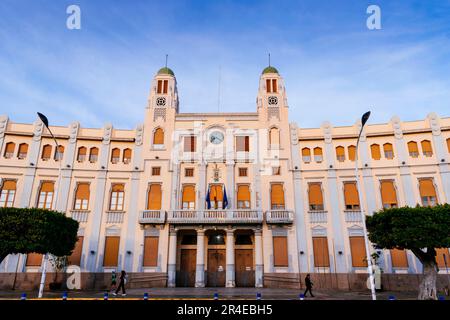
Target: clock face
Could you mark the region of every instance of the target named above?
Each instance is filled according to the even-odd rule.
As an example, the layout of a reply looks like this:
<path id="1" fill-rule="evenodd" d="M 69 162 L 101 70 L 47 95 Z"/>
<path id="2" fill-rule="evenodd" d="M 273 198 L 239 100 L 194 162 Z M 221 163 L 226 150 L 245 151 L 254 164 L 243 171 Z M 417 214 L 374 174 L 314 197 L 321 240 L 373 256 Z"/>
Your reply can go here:
<path id="1" fill-rule="evenodd" d="M 214 131 L 216 132 L 211 133 L 210 138 L 210 142 L 214 144 L 219 144 L 224 140 L 224 136 L 222 132 L 218 131 Z"/>

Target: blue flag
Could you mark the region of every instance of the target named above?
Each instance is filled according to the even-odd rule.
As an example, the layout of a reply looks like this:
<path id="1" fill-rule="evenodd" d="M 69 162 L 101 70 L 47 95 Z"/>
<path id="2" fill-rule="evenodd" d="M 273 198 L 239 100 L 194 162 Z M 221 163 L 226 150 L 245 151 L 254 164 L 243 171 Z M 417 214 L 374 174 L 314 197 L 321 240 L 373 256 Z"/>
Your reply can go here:
<path id="1" fill-rule="evenodd" d="M 210 193 L 210 190 L 208 186 L 207 196 L 206 194 L 206 199 L 205 199 L 207 203 L 207 208 L 208 210 L 211 209 Z"/>
<path id="2" fill-rule="evenodd" d="M 226 189 L 224 185 L 224 189 L 223 202 L 223 208 L 221 209 L 226 209 L 228 205 L 228 201 L 226 191 Z"/>

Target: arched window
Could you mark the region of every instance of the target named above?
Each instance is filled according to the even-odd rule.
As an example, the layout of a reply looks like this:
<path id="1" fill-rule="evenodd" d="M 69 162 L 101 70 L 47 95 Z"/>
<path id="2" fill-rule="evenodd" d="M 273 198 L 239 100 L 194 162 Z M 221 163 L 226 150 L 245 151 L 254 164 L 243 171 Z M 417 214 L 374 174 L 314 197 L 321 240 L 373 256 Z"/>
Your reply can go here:
<path id="1" fill-rule="evenodd" d="M 16 181 L 14 180 L 4 180 L 1 188 L 0 199 L 0 207 L 13 207 L 14 203 L 15 196 L 16 190 Z"/>
<path id="2" fill-rule="evenodd" d="M 432 157 L 433 153 L 431 143 L 429 140 L 423 140 L 421 143 L 423 155 L 427 157 Z"/>
<path id="3" fill-rule="evenodd" d="M 120 149 L 116 148 L 114 148 L 113 150 L 112 148 L 111 159 L 111 163 L 115 164 L 119 163 L 120 159 Z"/>
<path id="4" fill-rule="evenodd" d="M 132 150 L 128 148 L 126 148 L 125 150 L 124 148 L 123 155 L 123 163 L 125 164 L 129 164 L 131 162 Z"/>
<path id="5" fill-rule="evenodd" d="M 237 208 L 240 209 L 250 209 L 250 193 L 249 186 L 247 185 L 238 185 L 237 196 Z"/>
<path id="6" fill-rule="evenodd" d="M 336 157 L 339 162 L 344 162 L 345 160 L 345 151 L 344 147 L 340 146 L 339 146 L 337 147 L 336 148 Z"/>
<path id="7" fill-rule="evenodd" d="M 319 163 L 323 161 L 323 155 L 322 148 L 318 147 L 317 147 L 313 149 L 314 157 L 314 161 Z"/>
<path id="8" fill-rule="evenodd" d="M 311 162 L 311 152 L 309 148 L 303 148 L 302 151 L 302 158 L 303 162 L 307 163 Z"/>
<path id="9" fill-rule="evenodd" d="M 78 150 L 77 161 L 80 162 L 84 162 L 86 158 L 87 150 L 87 148 L 85 147 L 79 147 Z"/>
<path id="10" fill-rule="evenodd" d="M 23 143 L 19 145 L 18 155 L 17 153 L 18 160 L 19 159 L 25 159 L 27 157 L 28 149 L 28 144 L 24 143 Z"/>
<path id="11" fill-rule="evenodd" d="M 41 159 L 44 161 L 48 161 L 50 159 L 52 151 L 52 146 L 47 144 L 48 145 L 44 145 L 43 147 Z"/>
<path id="12" fill-rule="evenodd" d="M 89 206 L 89 199 L 90 195 L 89 184 L 87 183 L 78 183 L 75 195 L 74 210 L 88 210 Z"/>
<path id="13" fill-rule="evenodd" d="M 280 143 L 279 129 L 277 128 L 272 128 L 270 129 L 269 138 L 269 144 L 271 149 L 275 149 L 279 147 Z"/>
<path id="14" fill-rule="evenodd" d="M 185 185 L 184 187 L 183 185 L 182 198 L 182 209 L 186 209 L 193 210 L 195 209 L 195 187 L 192 185 Z"/>
<path id="15" fill-rule="evenodd" d="M 351 161 L 355 161 L 356 157 L 356 147 L 352 145 L 350 146 L 348 146 L 348 152 L 349 160 Z"/>
<path id="16" fill-rule="evenodd" d="M 164 144 L 164 132 L 162 128 L 158 128 L 154 131 L 153 138 L 153 143 L 154 147 L 159 148 L 163 146 Z"/>
<path id="17" fill-rule="evenodd" d="M 392 159 L 394 158 L 394 154 L 393 147 L 391 143 L 385 143 L 383 146 L 385 158 L 388 159 Z"/>
<path id="18" fill-rule="evenodd" d="M 147 210 L 161 210 L 161 201 L 162 197 L 161 184 L 151 184 L 149 188 L 148 194 L 147 205 Z"/>
<path id="19" fill-rule="evenodd" d="M 110 210 L 113 211 L 123 211 L 124 207 L 124 185 L 122 184 L 113 184 L 112 187 L 111 191 L 110 206 Z"/>
<path id="20" fill-rule="evenodd" d="M 47 209 L 51 210 L 52 209 L 52 205 L 54 192 L 54 182 L 42 182 L 40 190 L 38 200 L 38 208 Z"/>
<path id="21" fill-rule="evenodd" d="M 385 180 L 386 181 L 381 181 L 381 191 L 382 203 L 384 208 L 392 208 L 397 207 L 397 200 L 396 191 L 394 186 L 393 181 Z"/>
<path id="22" fill-rule="evenodd" d="M 15 143 L 11 142 L 7 143 L 5 148 L 4 157 L 8 159 L 12 158 L 14 155 L 15 147 Z"/>
<path id="23" fill-rule="evenodd" d="M 418 146 L 417 142 L 413 141 L 411 141 L 407 143 L 409 155 L 414 158 L 418 158 L 419 154 Z"/>
<path id="24" fill-rule="evenodd" d="M 59 145 L 57 149 L 56 148 L 54 157 L 55 161 L 59 161 L 63 159 L 64 150 L 64 146 L 60 145 Z"/>
<path id="25" fill-rule="evenodd" d="M 372 159 L 376 160 L 380 160 L 381 159 L 380 146 L 377 144 L 372 144 L 371 147 L 371 153 Z"/>
<path id="26" fill-rule="evenodd" d="M 285 207 L 285 203 L 284 194 L 283 184 L 279 183 L 277 183 L 271 185 L 271 209 L 274 210 L 282 209 L 282 211 Z"/>
<path id="27" fill-rule="evenodd" d="M 308 194 L 309 200 L 309 209 L 312 210 L 324 210 L 323 197 L 322 191 L 320 183 L 311 183 L 307 186 L 309 186 Z"/>
<path id="28" fill-rule="evenodd" d="M 98 153 L 99 149 L 97 147 L 93 147 L 91 148 L 90 149 L 89 158 L 89 162 L 92 163 L 93 163 L 97 162 L 98 158 Z"/>

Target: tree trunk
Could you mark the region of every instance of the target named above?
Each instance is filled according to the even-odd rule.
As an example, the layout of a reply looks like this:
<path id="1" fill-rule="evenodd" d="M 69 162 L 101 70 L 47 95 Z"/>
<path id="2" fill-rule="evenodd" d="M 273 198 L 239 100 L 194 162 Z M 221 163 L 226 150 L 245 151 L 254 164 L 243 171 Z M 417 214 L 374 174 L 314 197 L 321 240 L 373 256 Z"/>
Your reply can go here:
<path id="1" fill-rule="evenodd" d="M 433 258 L 433 261 L 422 261 L 423 267 L 423 278 L 421 283 L 419 287 L 419 293 L 418 300 L 437 300 L 436 287 L 437 269 L 437 265 Z"/>

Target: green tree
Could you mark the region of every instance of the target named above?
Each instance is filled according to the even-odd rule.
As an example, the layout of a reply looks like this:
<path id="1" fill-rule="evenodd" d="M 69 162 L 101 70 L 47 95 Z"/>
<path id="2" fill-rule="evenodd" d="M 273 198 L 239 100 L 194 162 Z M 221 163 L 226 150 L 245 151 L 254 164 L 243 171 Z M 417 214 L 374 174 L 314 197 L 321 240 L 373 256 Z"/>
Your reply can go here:
<path id="1" fill-rule="evenodd" d="M 5 259 L 7 255 L 21 253 L 21 254 L 36 253 L 44 254 L 49 253 L 58 257 L 63 256 L 70 255 L 75 246 L 77 239 L 77 234 L 79 223 L 59 212 L 33 208 L 0 208 L 0 263 Z"/>
<path id="2" fill-rule="evenodd" d="M 411 250 L 423 265 L 423 279 L 419 287 L 419 294 L 418 298 L 421 300 L 430 299 L 436 299 L 436 283 L 437 273 L 439 270 L 436 261 L 436 248 L 446 248 L 450 247 L 450 204 L 445 204 L 432 207 L 408 207 L 384 209 L 366 218 L 366 223 L 370 241 L 378 248 L 387 249 L 407 249 Z"/>

